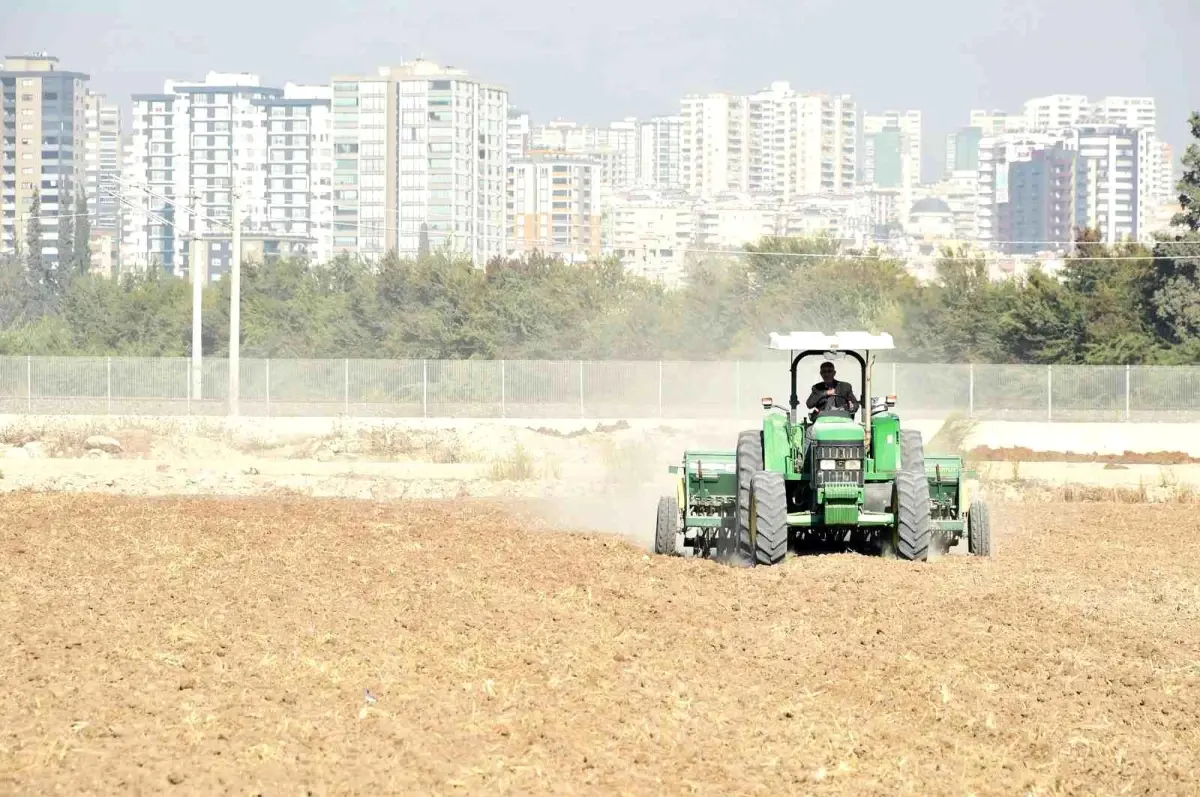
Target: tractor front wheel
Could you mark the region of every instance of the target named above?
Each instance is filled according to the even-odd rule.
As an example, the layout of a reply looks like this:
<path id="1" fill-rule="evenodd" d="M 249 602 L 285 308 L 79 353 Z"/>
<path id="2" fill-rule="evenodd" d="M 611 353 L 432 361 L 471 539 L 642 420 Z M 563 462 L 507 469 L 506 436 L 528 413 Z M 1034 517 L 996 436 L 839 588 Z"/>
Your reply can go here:
<path id="1" fill-rule="evenodd" d="M 679 503 L 676 495 L 667 495 L 660 498 L 658 503 L 654 550 L 656 554 L 667 555 L 676 555 L 676 540 L 679 523 Z"/>
<path id="2" fill-rule="evenodd" d="M 968 551 L 972 556 L 990 557 L 992 552 L 990 525 L 990 512 L 987 504 L 982 499 L 973 499 L 967 514 L 968 540 Z"/>
<path id="3" fill-rule="evenodd" d="M 787 500 L 785 479 L 782 473 L 761 470 L 751 478 L 751 532 L 754 560 L 757 565 L 776 565 L 784 560 L 788 547 Z"/>

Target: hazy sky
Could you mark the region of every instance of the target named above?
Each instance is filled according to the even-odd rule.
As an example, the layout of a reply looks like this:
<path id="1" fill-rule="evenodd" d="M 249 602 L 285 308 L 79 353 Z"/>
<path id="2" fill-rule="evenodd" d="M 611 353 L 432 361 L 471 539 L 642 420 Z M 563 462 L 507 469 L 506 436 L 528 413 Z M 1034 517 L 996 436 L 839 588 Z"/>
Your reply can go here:
<path id="1" fill-rule="evenodd" d="M 1185 72 L 1185 45 L 1200 41 L 1200 1 L 1189 0 L 749 0 L 738 3 L 709 0 L 605 0 L 587 3 L 549 2 L 352 0 L 273 2 L 214 0 L 177 6 L 157 0 L 0 0 L 0 52 L 6 55 L 47 49 L 66 68 L 91 73 L 93 88 L 128 102 L 129 93 L 159 91 L 165 78 L 201 79 L 207 70 L 256 72 L 269 84 L 327 81 L 333 72 L 373 72 L 377 65 L 418 57 L 453 65 L 508 88 L 511 104 L 533 113 L 536 122 L 565 117 L 587 122 L 676 112 L 682 94 L 699 91 L 750 92 L 777 80 L 789 80 L 796 89 L 851 93 L 865 111 L 916 108 L 925 113 L 926 168 L 943 155 L 942 134 L 967 123 L 970 108 L 1017 109 L 1027 97 L 1059 93 L 1157 96 L 1160 134 L 1178 149 L 1187 142 L 1187 113 L 1200 107 L 1200 81 Z"/>

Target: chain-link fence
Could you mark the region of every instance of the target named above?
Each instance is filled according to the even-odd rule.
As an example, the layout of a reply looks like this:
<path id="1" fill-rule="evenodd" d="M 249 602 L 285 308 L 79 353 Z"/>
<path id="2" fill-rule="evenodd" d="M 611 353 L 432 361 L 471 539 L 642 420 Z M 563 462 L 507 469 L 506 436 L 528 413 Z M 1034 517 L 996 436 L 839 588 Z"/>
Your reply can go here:
<path id="1" fill-rule="evenodd" d="M 189 358 L 0 357 L 0 413 L 37 414 L 196 415 L 291 416 L 475 418 L 752 418 L 765 395 L 784 405 L 791 389 L 786 361 L 729 362 L 241 359 L 236 409 L 230 406 L 229 360 L 205 357 L 196 369 Z M 899 409 L 909 418 L 940 417 L 956 411 L 981 419 L 1045 421 L 1109 421 L 1194 420 L 1200 417 L 1200 366 L 1065 366 L 878 363 L 873 367 L 872 395 L 897 394 Z M 817 360 L 801 362 L 797 381 L 801 402 L 817 378 Z M 860 366 L 843 359 L 838 375 L 860 391 Z"/>

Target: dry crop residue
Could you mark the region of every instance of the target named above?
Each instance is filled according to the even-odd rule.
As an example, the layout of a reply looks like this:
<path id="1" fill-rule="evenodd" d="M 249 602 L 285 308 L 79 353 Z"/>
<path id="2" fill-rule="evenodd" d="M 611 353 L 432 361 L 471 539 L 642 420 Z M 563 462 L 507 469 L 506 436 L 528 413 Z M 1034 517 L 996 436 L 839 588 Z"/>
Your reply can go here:
<path id="1" fill-rule="evenodd" d="M 618 538 L 547 531 L 530 515 L 498 503 L 376 504 L 352 501 L 169 499 L 15 494 L 0 496 L 0 561 L 0 793 L 228 793 L 489 794 L 840 794 L 1187 793 L 1200 775 L 1200 677 L 1196 649 L 1200 615 L 1200 525 L 1184 507 L 1097 505 L 995 507 L 996 559 L 948 557 L 923 565 L 844 555 L 795 559 L 776 569 L 736 570 L 701 561 L 654 557 Z"/>

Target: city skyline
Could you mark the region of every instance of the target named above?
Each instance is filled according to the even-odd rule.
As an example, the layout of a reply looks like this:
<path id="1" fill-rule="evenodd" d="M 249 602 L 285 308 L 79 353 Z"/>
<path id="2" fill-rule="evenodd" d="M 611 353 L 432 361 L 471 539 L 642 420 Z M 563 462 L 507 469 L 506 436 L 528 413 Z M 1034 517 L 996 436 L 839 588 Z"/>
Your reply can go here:
<path id="1" fill-rule="evenodd" d="M 1027 98 L 1061 93 L 1157 97 L 1161 137 L 1180 153 L 1187 140 L 1186 115 L 1200 104 L 1200 86 L 1188 83 L 1181 38 L 1200 25 L 1200 12 L 1183 0 L 1165 0 L 1153 8 L 1122 2 L 1092 3 L 1070 0 L 1044 10 L 1016 0 L 977 3 L 969 16 L 946 0 L 921 0 L 905 6 L 867 2 L 850 12 L 823 1 L 785 5 L 757 1 L 735 9 L 704 2 L 681 9 L 612 3 L 562 14 L 526 4 L 518 13 L 499 8 L 405 9 L 400 3 L 371 0 L 343 3 L 332 20 L 322 13 L 267 16 L 264 6 L 213 0 L 203 16 L 179 27 L 158 11 L 142 13 L 143 0 L 126 0 L 115 13 L 96 14 L 78 0 L 60 0 L 53 16 L 31 0 L 12 0 L 0 14 L 0 48 L 7 55 L 43 50 L 59 56 L 65 66 L 92 74 L 91 89 L 117 99 L 128 111 L 132 94 L 157 91 L 164 79 L 197 80 L 208 71 L 259 73 L 264 85 L 327 82 L 331 74 L 360 72 L 421 56 L 507 88 L 512 106 L 528 111 L 539 123 L 565 118 L 592 125 L 632 116 L 646 118 L 678 112 L 679 98 L 692 93 L 754 93 L 781 79 L 801 90 L 851 95 L 866 113 L 905 108 L 923 111 L 926 141 L 935 141 L 965 125 L 971 109 L 998 108 L 1014 111 Z M 801 36 L 796 47 L 794 31 L 842 28 L 856 39 L 851 51 L 840 37 Z M 922 178 L 928 180 L 945 155 L 929 144 L 923 147 Z M 288 47 L 266 46 L 260 30 L 272 30 Z M 630 31 L 628 21 L 639 17 L 648 23 Z M 853 26 L 864 17 L 875 23 L 863 30 Z M 224 24 L 235 9 L 240 25 Z"/>

